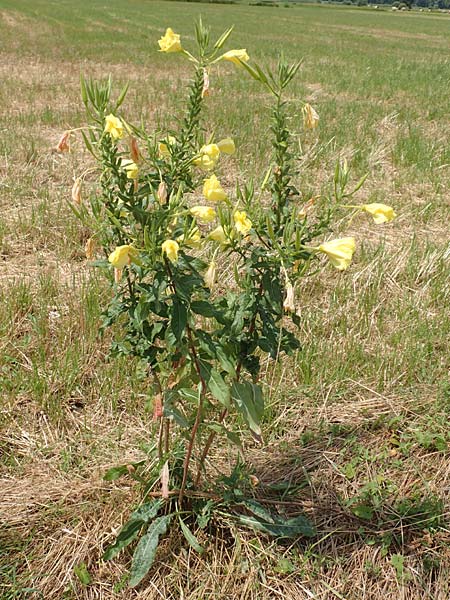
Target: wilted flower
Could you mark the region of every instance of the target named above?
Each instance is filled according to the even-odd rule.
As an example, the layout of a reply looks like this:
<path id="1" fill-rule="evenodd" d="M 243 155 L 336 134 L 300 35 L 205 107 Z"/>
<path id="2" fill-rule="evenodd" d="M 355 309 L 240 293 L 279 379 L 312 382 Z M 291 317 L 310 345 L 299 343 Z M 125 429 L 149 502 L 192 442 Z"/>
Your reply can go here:
<path id="1" fill-rule="evenodd" d="M 235 146 L 234 141 L 230 138 L 226 138 L 221 140 L 216 144 L 219 148 L 220 152 L 231 155 L 235 153 Z"/>
<path id="2" fill-rule="evenodd" d="M 209 95 L 209 88 L 210 86 L 208 70 L 205 68 L 203 70 L 203 86 L 201 96 L 203 98 Z"/>
<path id="3" fill-rule="evenodd" d="M 227 197 L 225 192 L 216 176 L 214 174 L 208 178 L 204 180 L 203 193 L 207 200 L 213 202 L 217 202 L 224 201 Z"/>
<path id="4" fill-rule="evenodd" d="M 235 49 L 227 52 L 223 54 L 221 58 L 230 61 L 239 66 L 242 66 L 240 61 L 244 62 L 248 62 L 249 58 L 248 53 L 247 55 L 246 49 Z"/>
<path id="5" fill-rule="evenodd" d="M 160 47 L 160 51 L 169 53 L 182 51 L 182 48 L 180 40 L 180 35 L 173 32 L 172 28 L 167 28 L 165 34 L 158 42 Z"/>
<path id="6" fill-rule="evenodd" d="M 169 146 L 175 145 L 176 141 L 175 137 L 171 136 L 168 136 L 165 141 L 162 141 L 158 143 L 158 152 L 160 156 L 166 158 L 170 158 L 171 154 L 169 148 Z"/>
<path id="7" fill-rule="evenodd" d="M 295 295 L 294 288 L 290 280 L 287 280 L 286 285 L 286 295 L 285 299 L 283 303 L 283 307 L 286 312 L 295 312 L 296 308 L 295 307 Z"/>
<path id="8" fill-rule="evenodd" d="M 307 102 L 302 109 L 303 117 L 303 121 L 305 128 L 309 129 L 313 129 L 317 127 L 319 120 L 319 116 L 315 109 Z"/>
<path id="9" fill-rule="evenodd" d="M 216 213 L 215 209 L 207 206 L 195 206 L 190 209 L 190 213 L 199 220 L 206 222 L 210 222 L 214 220 L 216 216 Z"/>
<path id="10" fill-rule="evenodd" d="M 80 205 L 82 201 L 81 195 L 82 183 L 82 179 L 80 178 L 76 178 L 72 187 L 71 193 L 71 197 L 73 202 L 78 205 Z"/>
<path id="11" fill-rule="evenodd" d="M 212 260 L 204 276 L 204 282 L 207 287 L 211 289 L 213 288 L 216 280 L 216 261 Z"/>
<path id="12" fill-rule="evenodd" d="M 163 254 L 166 254 L 167 258 L 172 262 L 176 262 L 178 259 L 179 244 L 174 240 L 169 239 L 164 241 L 161 247 Z"/>
<path id="13" fill-rule="evenodd" d="M 140 153 L 138 145 L 136 138 L 130 136 L 130 154 L 133 161 L 133 162 L 138 163 L 140 160 Z"/>
<path id="14" fill-rule="evenodd" d="M 236 230 L 243 235 L 245 235 L 249 232 L 252 227 L 252 222 L 247 216 L 246 211 L 235 211 L 233 216 Z"/>
<path id="15" fill-rule="evenodd" d="M 117 269 L 122 269 L 128 264 L 135 260 L 139 254 L 137 249 L 130 245 L 123 245 L 117 247 L 108 257 L 109 262 Z"/>
<path id="16" fill-rule="evenodd" d="M 380 224 L 392 221 L 396 216 L 396 214 L 393 208 L 387 205 L 379 203 L 373 203 L 369 204 L 360 206 L 361 210 L 371 214 L 376 224 Z"/>
<path id="17" fill-rule="evenodd" d="M 220 150 L 217 144 L 209 144 L 202 147 L 199 152 L 200 156 L 193 160 L 194 164 L 205 170 L 212 170 L 215 166 L 218 160 L 220 154 Z"/>
<path id="18" fill-rule="evenodd" d="M 337 239 L 321 244 L 316 250 L 326 254 L 330 260 L 333 266 L 340 270 L 345 270 L 349 265 L 356 248 L 355 239 L 352 237 L 347 237 L 345 238 Z"/>
<path id="19" fill-rule="evenodd" d="M 157 193 L 157 197 L 160 204 L 165 204 L 167 200 L 167 187 L 165 182 L 161 181 L 158 187 Z"/>
<path id="20" fill-rule="evenodd" d="M 213 230 L 209 235 L 208 237 L 213 240 L 219 243 L 223 244 L 227 242 L 227 238 L 224 231 L 222 226 L 219 226 Z"/>
<path id="21" fill-rule="evenodd" d="M 114 279 L 115 283 L 119 284 L 122 278 L 123 270 L 120 268 L 114 268 Z"/>
<path id="22" fill-rule="evenodd" d="M 95 238 L 89 238 L 86 243 L 85 246 L 85 252 L 86 258 L 91 261 L 94 257 L 96 249 L 96 243 Z"/>
<path id="23" fill-rule="evenodd" d="M 125 171 L 128 179 L 137 179 L 139 170 L 137 165 L 136 164 L 136 163 L 129 159 L 122 159 L 121 163 L 122 167 Z"/>
<path id="24" fill-rule="evenodd" d="M 65 131 L 62 135 L 58 143 L 55 148 L 56 151 L 61 153 L 70 151 L 69 139 L 70 137 L 70 131 Z"/>
<path id="25" fill-rule="evenodd" d="M 122 138 L 124 133 L 123 129 L 123 125 L 120 119 L 112 114 L 110 114 L 105 117 L 105 126 L 104 131 L 110 134 L 111 137 L 116 140 Z"/>

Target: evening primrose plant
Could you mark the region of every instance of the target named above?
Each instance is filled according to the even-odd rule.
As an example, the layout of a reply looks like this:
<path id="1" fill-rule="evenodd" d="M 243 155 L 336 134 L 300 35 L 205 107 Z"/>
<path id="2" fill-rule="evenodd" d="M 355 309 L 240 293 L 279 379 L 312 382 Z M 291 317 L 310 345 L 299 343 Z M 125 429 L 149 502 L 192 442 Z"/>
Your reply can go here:
<path id="1" fill-rule="evenodd" d="M 114 295 L 104 312 L 102 328 L 116 326 L 112 354 L 135 357 L 148 371 L 153 418 L 148 437 L 154 442 L 149 463 L 112 467 L 105 478 L 111 480 L 128 473 L 143 486 L 143 504 L 135 510 L 104 557 L 108 560 L 136 540 L 129 584 L 134 587 L 143 579 L 153 562 L 159 538 L 177 524 L 188 541 L 199 553 L 203 550 L 187 523 L 204 529 L 215 512 L 232 513 L 237 521 L 279 538 L 314 534 L 313 528 L 304 515 L 288 520 L 249 497 L 251 486 L 240 461 L 232 474 L 215 475 L 208 459 L 211 447 L 219 440 L 236 448 L 238 457 L 243 445 L 243 425 L 259 444 L 263 439 L 264 390 L 259 380 L 262 356 L 275 360 L 302 348 L 296 332 L 302 318 L 295 296 L 297 280 L 318 269 L 323 254 L 337 270 L 347 270 L 356 247 L 353 236 L 325 241 L 340 210 L 370 213 L 377 223 L 393 220 L 393 209 L 382 204 L 358 205 L 350 202 L 364 180 L 348 191 L 349 171 L 345 163 L 337 164 L 331 196 L 314 200 L 302 196 L 295 186 L 299 163 L 288 122 L 292 113 L 303 114 L 304 129 L 316 129 L 320 116 L 310 104 L 287 102 L 283 93 L 299 70 L 299 64 L 288 65 L 282 60 L 274 71 L 252 63 L 246 49 L 223 50 L 233 28 L 226 30 L 214 44 L 201 21 L 196 24 L 196 49 L 186 49 L 179 35 L 169 28 L 158 42 L 160 52 L 177 54 L 192 64 L 193 76 L 188 91 L 186 111 L 176 130 L 149 132 L 131 122 L 122 109 L 127 90 L 126 86 L 114 101 L 111 80 L 101 83 L 81 79 L 82 99 L 91 123 L 80 131 L 98 169 L 99 186 L 86 203 L 82 198 L 81 183 L 91 168 L 76 178 L 79 187 L 72 208 L 92 234 L 86 246 L 86 256 L 109 275 Z M 270 121 L 272 150 L 264 181 L 238 181 L 229 189 L 220 180 L 237 149 L 232 138 L 205 139 L 201 110 L 209 98 L 215 63 L 229 61 L 236 77 L 248 74 L 263 85 L 273 99 Z M 74 131 L 64 133 L 64 152 Z"/>

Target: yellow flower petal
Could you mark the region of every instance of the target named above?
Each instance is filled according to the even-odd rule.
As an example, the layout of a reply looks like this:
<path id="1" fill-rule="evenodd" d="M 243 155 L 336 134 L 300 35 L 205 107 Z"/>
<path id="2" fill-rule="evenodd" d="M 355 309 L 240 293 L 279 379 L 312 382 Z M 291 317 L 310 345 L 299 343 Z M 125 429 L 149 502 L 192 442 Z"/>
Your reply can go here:
<path id="1" fill-rule="evenodd" d="M 221 58 L 228 61 L 232 62 L 238 66 L 242 66 L 240 61 L 244 62 L 248 62 L 249 58 L 248 53 L 247 55 L 246 49 L 235 49 L 227 52 L 223 54 Z"/>
<path id="2" fill-rule="evenodd" d="M 172 28 L 167 28 L 165 34 L 158 42 L 160 47 L 160 51 L 169 53 L 182 51 L 182 48 L 180 40 L 180 35 L 173 32 Z"/>
<path id="3" fill-rule="evenodd" d="M 217 145 L 219 149 L 222 153 L 231 155 L 235 153 L 235 146 L 234 141 L 230 138 L 226 138 L 221 140 L 217 143 Z"/>
<path id="4" fill-rule="evenodd" d="M 123 125 L 120 119 L 112 114 L 110 114 L 105 117 L 105 126 L 104 131 L 110 134 L 111 138 L 116 140 L 122 138 L 124 133 Z"/>
<path id="5" fill-rule="evenodd" d="M 227 242 L 227 238 L 224 231 L 222 226 L 219 226 L 213 230 L 209 235 L 208 237 L 214 241 L 223 244 Z"/>
<path id="6" fill-rule="evenodd" d="M 190 213 L 197 219 L 205 222 L 209 222 L 213 221 L 216 217 L 216 213 L 215 209 L 207 206 L 195 206 L 190 209 Z"/>
<path id="7" fill-rule="evenodd" d="M 387 205 L 379 203 L 370 203 L 372 204 L 362 205 L 361 209 L 370 214 L 371 214 L 376 224 L 380 224 L 392 221 L 396 216 L 396 214 L 393 208 Z"/>
<path id="8" fill-rule="evenodd" d="M 178 259 L 179 244 L 174 240 L 169 239 L 164 241 L 161 247 L 163 254 L 166 254 L 167 258 L 172 262 L 176 262 Z"/>
<path id="9" fill-rule="evenodd" d="M 233 217 L 235 225 L 236 230 L 243 235 L 245 235 L 249 232 L 252 227 L 252 221 L 247 217 L 247 213 L 244 211 L 235 211 Z"/>
<path id="10" fill-rule="evenodd" d="M 122 269 L 128 264 L 134 260 L 138 255 L 138 251 L 134 247 L 130 245 L 123 245 L 118 247 L 109 255 L 108 260 L 116 269 Z"/>
<path id="11" fill-rule="evenodd" d="M 337 239 L 321 244 L 316 250 L 325 253 L 328 257 L 333 266 L 340 270 L 345 270 L 349 265 L 356 248 L 355 239 L 352 237 L 347 237 L 345 238 Z"/>
<path id="12" fill-rule="evenodd" d="M 204 180 L 203 193 L 206 198 L 212 202 L 217 202 L 224 201 L 227 197 L 225 192 L 216 176 L 213 174 L 211 177 Z"/>

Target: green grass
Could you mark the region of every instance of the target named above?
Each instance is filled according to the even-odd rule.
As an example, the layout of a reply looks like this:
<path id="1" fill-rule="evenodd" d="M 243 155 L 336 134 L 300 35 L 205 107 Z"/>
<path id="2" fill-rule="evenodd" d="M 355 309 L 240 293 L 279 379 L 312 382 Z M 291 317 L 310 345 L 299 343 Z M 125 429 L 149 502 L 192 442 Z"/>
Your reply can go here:
<path id="1" fill-rule="evenodd" d="M 140 365 L 108 358 L 109 336 L 98 336 L 99 315 L 109 296 L 108 283 L 85 264 L 83 248 L 90 231 L 82 230 L 67 206 L 73 177 L 91 166 L 89 156 L 76 141 L 70 157 L 51 153 L 62 131 L 85 123 L 79 92 L 79 73 L 100 77 L 112 73 L 118 91 L 127 79 L 132 81 L 123 114 L 162 131 L 174 123 L 183 102 L 190 69 L 180 56 L 158 54 L 156 41 L 168 25 L 182 34 L 186 47 L 193 43 L 193 21 L 200 13 L 216 35 L 234 22 L 233 47 L 246 47 L 252 59 L 273 64 L 282 51 L 288 60 L 305 60 L 290 94 L 292 129 L 301 133 L 300 97 L 312 103 L 321 116 L 318 134 L 298 137 L 306 156 L 296 184 L 307 197 L 328 191 L 337 158 L 348 158 L 355 183 L 366 171 L 370 174 L 358 197 L 361 202 L 384 202 L 396 207 L 397 221 L 378 228 L 363 217 L 339 223 L 336 233 L 353 233 L 360 241 L 353 266 L 345 274 L 326 269 L 321 277 L 307 279 L 298 291 L 302 320 L 300 335 L 303 348 L 293 359 L 264 364 L 262 383 L 267 397 L 263 448 L 247 443 L 246 456 L 268 496 L 281 488 L 297 511 L 305 508 L 316 522 L 320 535 L 313 543 L 282 547 L 248 532 L 218 531 L 216 543 L 200 540 L 209 548 L 204 556 L 187 555 L 176 540 L 164 546 L 159 566 L 150 579 L 165 597 L 206 598 L 284 598 L 414 599 L 447 597 L 450 566 L 448 524 L 450 370 L 449 247 L 450 126 L 448 118 L 449 16 L 308 5 L 274 8 L 151 1 L 0 0 L 1 67 L 0 72 L 0 482 L 3 486 L 0 573 L 2 598 L 27 597 L 27 588 L 38 588 L 46 598 L 119 598 L 128 557 L 105 566 L 98 559 L 138 496 L 130 481 L 104 484 L 100 476 L 109 466 L 143 459 L 154 441 L 149 384 Z M 221 176 L 228 189 L 248 177 L 262 178 L 270 149 L 267 133 L 268 97 L 244 72 L 222 64 L 210 73 L 212 93 L 208 100 L 206 133 L 234 137 L 238 151 Z M 84 588 L 73 574 L 74 565 L 85 563 L 94 581 Z M 218 448 L 213 460 L 227 471 L 233 460 Z M 150 586 L 135 597 L 153 597 Z"/>

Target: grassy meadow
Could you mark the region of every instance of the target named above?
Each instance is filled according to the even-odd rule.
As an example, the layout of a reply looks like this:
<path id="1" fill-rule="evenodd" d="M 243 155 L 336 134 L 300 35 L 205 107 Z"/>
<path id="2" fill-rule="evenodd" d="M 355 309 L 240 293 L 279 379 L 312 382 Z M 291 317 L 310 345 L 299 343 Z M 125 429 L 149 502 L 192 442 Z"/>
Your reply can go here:
<path id="1" fill-rule="evenodd" d="M 46 600 L 185 599 L 447 600 L 450 596 L 450 311 L 450 119 L 450 16 L 308 5 L 276 8 L 137 0 L 0 0 L 0 429 L 0 599 L 41 598 Z M 197 556 L 181 539 L 167 538 L 150 574 L 136 591 L 126 588 L 129 554 L 105 563 L 99 559 L 140 497 L 131 478 L 106 483 L 101 477 L 110 466 L 145 459 L 155 434 L 146 376 L 138 364 L 108 358 L 110 338 L 98 336 L 99 315 L 110 294 L 105 278 L 87 265 L 83 250 L 90 233 L 82 228 L 67 205 L 74 176 L 93 165 L 80 140 L 73 142 L 70 156 L 52 152 L 63 130 L 85 124 L 79 89 L 79 73 L 98 78 L 111 74 L 117 90 L 129 79 L 131 88 L 123 109 L 128 118 L 164 132 L 180 112 L 191 71 L 181 56 L 157 53 L 157 41 L 167 26 L 182 34 L 185 47 L 193 42 L 193 21 L 200 13 L 215 35 L 235 23 L 231 48 L 245 48 L 256 61 L 274 63 L 281 51 L 290 62 L 303 58 L 304 64 L 289 93 L 293 105 L 291 129 L 302 132 L 299 97 L 311 103 L 321 116 L 317 132 L 298 135 L 303 154 L 297 186 L 306 197 L 328 193 L 337 159 L 347 158 L 354 181 L 369 173 L 357 202 L 382 202 L 394 206 L 399 218 L 378 228 L 365 217 L 340 222 L 335 234 L 355 235 L 359 243 L 352 266 L 343 274 L 327 266 L 320 277 L 305 278 L 297 294 L 303 320 L 299 334 L 303 348 L 293 357 L 265 362 L 263 384 L 267 400 L 262 447 L 247 438 L 244 454 L 268 502 L 275 488 L 288 514 L 308 513 L 319 531 L 315 539 L 284 545 L 226 522 L 217 523 L 215 536 L 200 538 L 206 553 Z M 234 138 L 238 151 L 220 177 L 227 190 L 251 175 L 261 181 L 270 147 L 267 131 L 269 99 L 263 88 L 231 64 L 220 64 L 211 73 L 212 94 L 207 101 L 208 133 Z M 211 462 L 226 473 L 232 466 L 232 458 L 217 448 Z"/>

